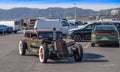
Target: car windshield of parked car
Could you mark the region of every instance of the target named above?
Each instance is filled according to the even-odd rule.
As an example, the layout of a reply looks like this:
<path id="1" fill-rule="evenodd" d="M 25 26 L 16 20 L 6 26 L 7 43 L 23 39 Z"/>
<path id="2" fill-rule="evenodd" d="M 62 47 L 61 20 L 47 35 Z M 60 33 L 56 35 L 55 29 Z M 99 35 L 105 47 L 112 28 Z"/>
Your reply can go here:
<path id="1" fill-rule="evenodd" d="M 115 31 L 116 30 L 114 26 L 96 26 L 95 30 L 98 31 L 102 31 L 100 30 L 107 31 Z"/>
<path id="2" fill-rule="evenodd" d="M 87 26 L 89 25 L 87 24 L 83 25 L 78 26 L 78 28 L 83 29 Z"/>
<path id="3" fill-rule="evenodd" d="M 45 33 L 40 33 L 38 34 L 38 38 L 41 38 L 39 39 L 44 38 L 49 38 L 49 39 L 53 38 L 53 32 L 43 32 Z M 60 33 L 56 33 L 56 39 L 58 39 L 62 38 L 62 34 Z"/>
<path id="4" fill-rule="evenodd" d="M 85 27 L 87 28 L 84 29 L 89 30 L 93 30 L 95 26 L 94 24 L 91 24 Z"/>

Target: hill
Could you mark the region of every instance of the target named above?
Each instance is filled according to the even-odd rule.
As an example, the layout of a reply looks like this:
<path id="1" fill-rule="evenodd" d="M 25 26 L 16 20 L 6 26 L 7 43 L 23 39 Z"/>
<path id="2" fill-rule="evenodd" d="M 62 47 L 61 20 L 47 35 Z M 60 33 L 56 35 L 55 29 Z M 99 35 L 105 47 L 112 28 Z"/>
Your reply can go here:
<path id="1" fill-rule="evenodd" d="M 25 17 L 30 18 L 44 17 L 49 18 L 62 18 L 66 17 L 70 18 L 74 18 L 75 8 L 74 7 L 72 8 L 65 8 L 53 7 L 55 8 L 49 7 L 51 8 L 44 9 L 30 8 L 15 8 L 7 10 L 1 9 L 0 10 L 0 20 L 4 20 L 17 19 Z M 101 15 L 102 14 L 103 15 L 107 13 L 108 14 L 110 14 L 111 10 L 112 10 L 114 9 L 110 9 L 104 10 L 96 11 L 89 9 L 76 8 L 76 13 L 77 11 L 76 15 L 77 13 L 77 18 L 83 17 L 86 16 L 92 16 Z M 120 10 L 120 8 L 114 8 L 119 10 Z"/>

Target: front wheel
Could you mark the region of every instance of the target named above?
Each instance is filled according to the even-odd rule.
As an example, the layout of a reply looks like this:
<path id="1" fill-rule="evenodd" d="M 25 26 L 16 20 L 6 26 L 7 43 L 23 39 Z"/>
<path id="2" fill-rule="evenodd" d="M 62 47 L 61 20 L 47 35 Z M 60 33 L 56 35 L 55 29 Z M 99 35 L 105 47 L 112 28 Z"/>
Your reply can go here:
<path id="1" fill-rule="evenodd" d="M 93 43 L 90 44 L 92 45 L 90 46 L 95 47 L 95 44 Z"/>
<path id="2" fill-rule="evenodd" d="M 14 33 L 17 33 L 17 31 L 14 31 Z"/>
<path id="3" fill-rule="evenodd" d="M 73 37 L 73 38 L 76 42 L 80 42 L 82 38 L 81 37 L 79 34 L 75 34 Z"/>
<path id="4" fill-rule="evenodd" d="M 39 59 L 41 63 L 47 63 L 48 55 L 46 49 L 42 46 L 40 46 L 39 51 Z"/>
<path id="5" fill-rule="evenodd" d="M 81 62 L 83 57 L 83 50 L 82 46 L 78 43 L 76 43 L 75 46 L 77 48 L 76 51 L 73 51 L 73 54 L 75 61 Z"/>
<path id="6" fill-rule="evenodd" d="M 21 40 L 20 42 L 19 40 L 19 54 L 21 55 L 25 55 L 27 47 L 27 46 L 25 42 Z"/>
<path id="7" fill-rule="evenodd" d="M 117 42 L 116 44 L 115 42 L 115 47 L 119 47 L 119 42 Z"/>

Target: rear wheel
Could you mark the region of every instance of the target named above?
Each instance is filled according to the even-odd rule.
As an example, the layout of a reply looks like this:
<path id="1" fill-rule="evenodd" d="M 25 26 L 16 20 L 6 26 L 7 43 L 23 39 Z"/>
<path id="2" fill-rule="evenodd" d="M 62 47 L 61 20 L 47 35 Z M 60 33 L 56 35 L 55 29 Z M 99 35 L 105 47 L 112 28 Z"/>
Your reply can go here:
<path id="1" fill-rule="evenodd" d="M 92 45 L 90 46 L 95 47 L 95 44 L 93 43 L 90 44 Z"/>
<path id="2" fill-rule="evenodd" d="M 17 31 L 14 31 L 14 33 L 17 33 Z"/>
<path id="3" fill-rule="evenodd" d="M 115 47 L 119 47 L 119 42 L 117 42 L 116 44 L 115 42 Z"/>
<path id="4" fill-rule="evenodd" d="M 25 55 L 27 47 L 27 46 L 25 42 L 21 40 L 20 42 L 19 40 L 19 54 L 21 55 Z"/>
<path id="5" fill-rule="evenodd" d="M 82 38 L 81 37 L 79 34 L 75 34 L 73 37 L 73 38 L 76 42 L 80 42 Z"/>
<path id="6" fill-rule="evenodd" d="M 39 59 L 41 63 L 47 63 L 48 55 L 46 50 L 47 49 L 42 46 L 40 46 L 39 51 Z"/>
<path id="7" fill-rule="evenodd" d="M 73 52 L 73 54 L 75 61 L 81 62 L 83 57 L 83 50 L 82 46 L 78 43 L 76 43 L 75 46 L 77 48 L 76 51 Z"/>

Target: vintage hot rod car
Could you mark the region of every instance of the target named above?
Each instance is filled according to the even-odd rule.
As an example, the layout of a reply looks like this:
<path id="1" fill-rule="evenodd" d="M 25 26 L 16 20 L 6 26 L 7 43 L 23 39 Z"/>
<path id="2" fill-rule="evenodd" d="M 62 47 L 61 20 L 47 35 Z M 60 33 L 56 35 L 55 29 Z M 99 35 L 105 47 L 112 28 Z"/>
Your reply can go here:
<path id="1" fill-rule="evenodd" d="M 21 55 L 25 55 L 26 53 L 26 49 L 30 54 L 34 54 L 39 55 L 39 58 L 40 62 L 45 63 L 46 63 L 48 59 L 55 59 L 62 60 L 66 59 L 70 56 L 73 56 L 75 61 L 81 61 L 83 56 L 83 51 L 82 46 L 78 43 L 73 41 L 67 42 L 63 40 L 62 32 L 61 31 L 51 30 L 29 30 L 31 31 L 26 31 L 25 34 L 25 38 L 24 40 L 20 40 L 19 43 L 19 54 Z"/>

